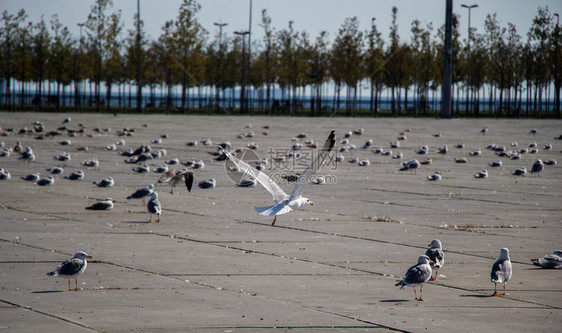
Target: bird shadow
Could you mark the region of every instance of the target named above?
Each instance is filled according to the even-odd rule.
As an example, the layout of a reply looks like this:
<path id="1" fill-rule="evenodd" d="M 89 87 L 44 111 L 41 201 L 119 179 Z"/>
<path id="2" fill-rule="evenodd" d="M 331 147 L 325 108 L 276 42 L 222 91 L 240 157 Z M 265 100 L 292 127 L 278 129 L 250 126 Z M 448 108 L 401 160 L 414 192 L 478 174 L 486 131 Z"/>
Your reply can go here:
<path id="1" fill-rule="evenodd" d="M 31 293 L 36 294 L 40 294 L 57 293 L 61 293 L 64 291 L 60 290 L 44 290 L 42 291 L 35 291 Z"/>
<path id="2" fill-rule="evenodd" d="M 145 220 L 143 221 L 123 221 L 120 223 L 129 224 L 148 224 L 153 223 L 149 221 L 145 221 Z"/>
<path id="3" fill-rule="evenodd" d="M 387 300 L 381 300 L 378 302 L 385 303 L 391 303 L 404 302 L 408 302 L 411 300 L 399 299 L 389 299 Z"/>
<path id="4" fill-rule="evenodd" d="M 470 295 L 458 295 L 461 297 L 469 297 L 480 298 L 484 298 L 495 297 L 491 295 L 472 294 Z"/>

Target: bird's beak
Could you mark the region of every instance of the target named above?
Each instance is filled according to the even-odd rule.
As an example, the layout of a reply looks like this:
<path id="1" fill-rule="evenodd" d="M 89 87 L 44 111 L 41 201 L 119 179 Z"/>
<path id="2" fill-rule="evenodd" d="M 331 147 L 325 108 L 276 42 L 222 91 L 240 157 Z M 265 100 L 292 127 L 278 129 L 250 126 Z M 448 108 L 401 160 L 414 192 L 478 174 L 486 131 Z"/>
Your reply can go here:
<path id="1" fill-rule="evenodd" d="M 432 246 L 431 245 L 431 244 L 432 243 L 428 244 L 428 247 Z"/>
<path id="2" fill-rule="evenodd" d="M 94 258 L 90 255 L 88 255 L 87 257 L 88 259 L 92 259 Z"/>
<path id="3" fill-rule="evenodd" d="M 311 201 L 310 200 L 309 205 L 313 206 L 314 204 L 315 203 Z"/>

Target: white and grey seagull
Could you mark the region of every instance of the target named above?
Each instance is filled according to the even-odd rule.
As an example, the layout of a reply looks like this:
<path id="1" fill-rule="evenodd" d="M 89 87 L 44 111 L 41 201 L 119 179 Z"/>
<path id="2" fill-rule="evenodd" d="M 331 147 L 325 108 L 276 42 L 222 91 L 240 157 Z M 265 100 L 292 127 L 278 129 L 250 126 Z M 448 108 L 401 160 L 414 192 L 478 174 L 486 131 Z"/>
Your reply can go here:
<path id="1" fill-rule="evenodd" d="M 227 156 L 236 166 L 239 170 L 244 172 L 256 180 L 268 191 L 272 194 L 274 203 L 273 205 L 264 207 L 255 207 L 255 210 L 262 215 L 267 216 L 275 216 L 271 226 L 275 225 L 277 215 L 281 215 L 289 212 L 295 209 L 299 209 L 307 205 L 314 205 L 313 201 L 307 198 L 302 196 L 303 187 L 309 180 L 311 175 L 321 167 L 326 161 L 335 144 L 335 130 L 332 130 L 329 136 L 320 150 L 312 162 L 301 174 L 298 178 L 294 187 L 290 195 L 284 192 L 275 181 L 264 173 L 251 166 L 245 162 L 235 157 L 224 149 L 223 151 Z"/>
<path id="2" fill-rule="evenodd" d="M 66 278 L 68 279 L 68 283 L 69 291 L 71 290 L 71 283 L 70 279 L 75 277 L 75 290 L 78 291 L 77 282 L 77 277 L 83 273 L 86 269 L 87 265 L 87 258 L 93 258 L 84 252 L 80 251 L 75 254 L 73 258 L 67 260 L 57 267 L 57 269 L 51 272 L 47 273 L 47 275 L 52 276 L 56 276 Z"/>

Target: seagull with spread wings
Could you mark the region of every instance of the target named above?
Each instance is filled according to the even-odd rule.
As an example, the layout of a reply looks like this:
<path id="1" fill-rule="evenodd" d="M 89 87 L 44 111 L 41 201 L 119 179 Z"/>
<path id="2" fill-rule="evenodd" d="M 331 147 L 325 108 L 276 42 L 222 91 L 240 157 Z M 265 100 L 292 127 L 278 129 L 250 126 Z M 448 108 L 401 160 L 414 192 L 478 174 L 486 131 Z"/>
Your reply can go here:
<path id="1" fill-rule="evenodd" d="M 326 161 L 335 144 L 335 130 L 332 130 L 324 145 L 310 164 L 298 178 L 291 194 L 287 194 L 281 189 L 277 183 L 264 173 L 251 166 L 245 162 L 235 157 L 224 149 L 223 151 L 226 155 L 236 166 L 239 170 L 244 172 L 255 179 L 267 190 L 271 193 L 273 197 L 274 205 L 263 207 L 255 207 L 255 210 L 262 215 L 267 216 L 275 216 L 271 226 L 275 224 L 277 216 L 287 213 L 295 209 L 299 209 L 305 206 L 315 204 L 309 199 L 302 196 L 303 187 L 309 180 L 311 175 L 321 167 Z"/>

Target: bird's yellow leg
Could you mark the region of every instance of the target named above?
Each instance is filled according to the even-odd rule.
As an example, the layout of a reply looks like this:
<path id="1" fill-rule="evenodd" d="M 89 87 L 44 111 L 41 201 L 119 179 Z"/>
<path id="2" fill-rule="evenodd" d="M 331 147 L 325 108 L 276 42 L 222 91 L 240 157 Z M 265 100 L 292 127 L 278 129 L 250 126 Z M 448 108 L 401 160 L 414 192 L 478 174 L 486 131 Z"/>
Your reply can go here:
<path id="1" fill-rule="evenodd" d="M 68 289 L 70 292 L 71 288 L 71 282 L 69 278 L 68 280 Z"/>
<path id="2" fill-rule="evenodd" d="M 495 291 L 494 292 L 491 296 L 499 296 L 499 294 L 497 292 L 497 282 L 494 282 L 494 287 Z"/>
<path id="3" fill-rule="evenodd" d="M 503 295 L 506 295 L 506 283 L 505 282 L 503 286 L 504 292 L 503 290 Z"/>
<path id="4" fill-rule="evenodd" d="M 274 219 L 271 225 L 272 226 L 274 226 L 275 222 L 276 224 L 277 214 L 276 216 L 275 214 Z"/>
<path id="5" fill-rule="evenodd" d="M 418 299 L 417 296 L 417 292 L 415 288 L 416 287 L 413 287 L 415 295 L 415 299 L 417 300 Z"/>
<path id="6" fill-rule="evenodd" d="M 77 280 L 77 278 L 75 278 L 75 290 L 78 291 Z"/>

